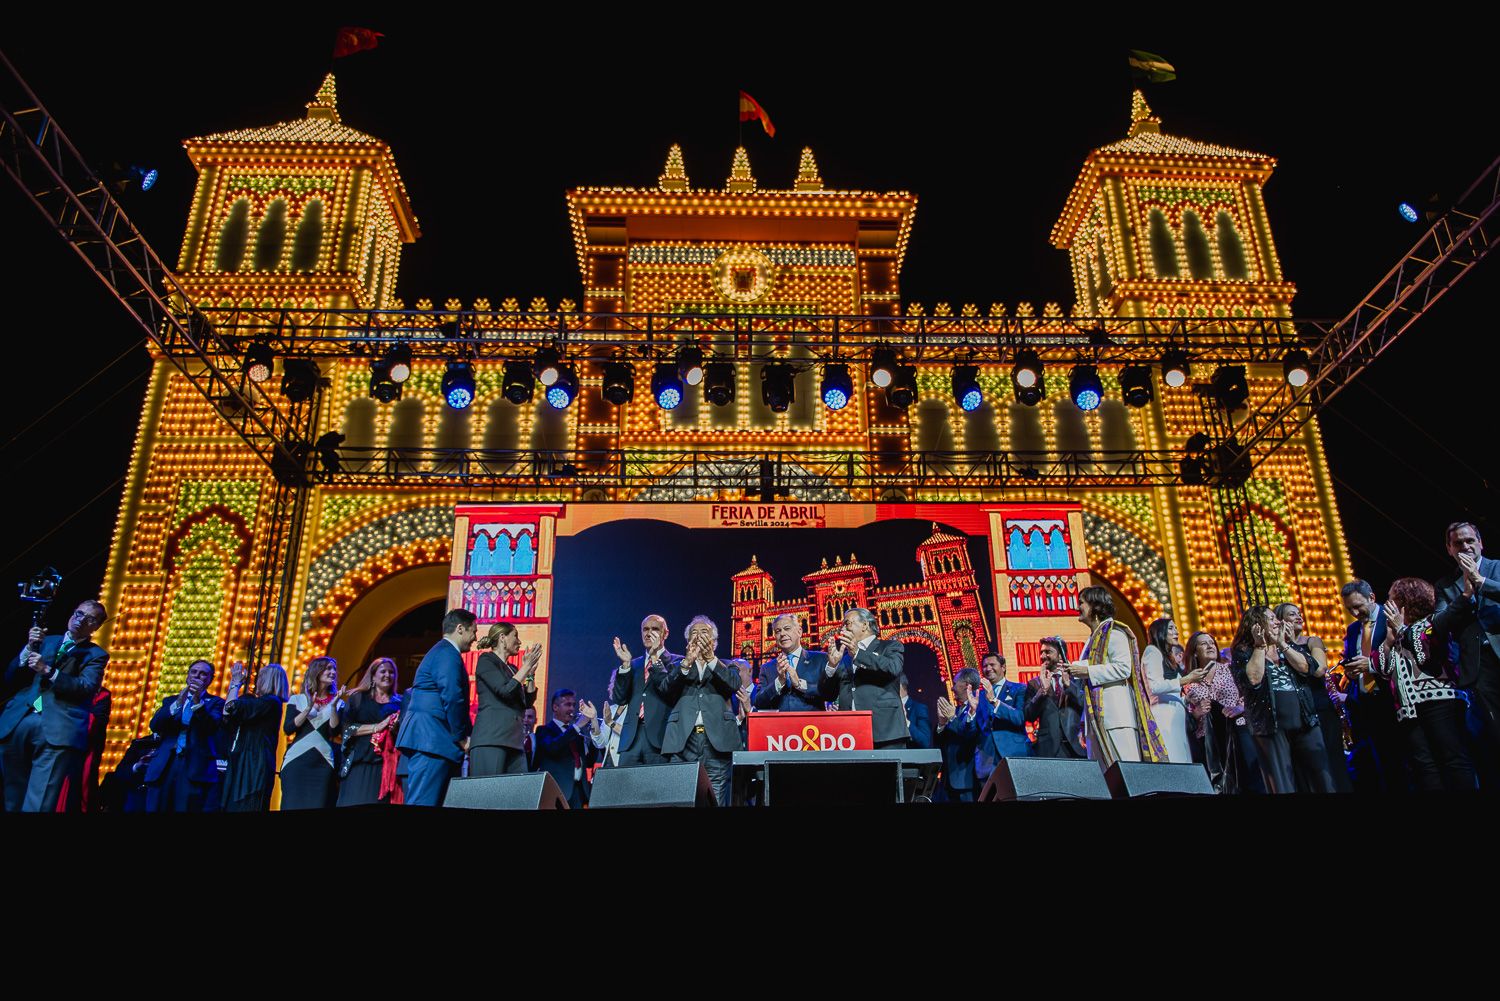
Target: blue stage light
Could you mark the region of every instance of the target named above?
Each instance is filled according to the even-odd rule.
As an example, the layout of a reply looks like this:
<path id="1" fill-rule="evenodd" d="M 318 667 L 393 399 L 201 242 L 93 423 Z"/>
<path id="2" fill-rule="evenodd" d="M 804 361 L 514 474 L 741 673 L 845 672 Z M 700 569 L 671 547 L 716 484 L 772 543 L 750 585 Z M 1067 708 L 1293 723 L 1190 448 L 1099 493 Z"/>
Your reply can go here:
<path id="1" fill-rule="evenodd" d="M 475 395 L 475 379 L 472 367 L 468 362 L 450 361 L 441 382 L 441 392 L 448 406 L 456 410 L 466 409 L 473 403 Z"/>
<path id="2" fill-rule="evenodd" d="M 853 390 L 852 381 L 847 364 L 838 363 L 825 366 L 822 384 L 822 397 L 826 407 L 835 411 L 843 409 L 851 399 Z"/>
<path id="3" fill-rule="evenodd" d="M 674 410 L 683 400 L 683 381 L 677 366 L 670 363 L 661 363 L 656 366 L 651 382 L 652 394 L 658 406 L 665 410 Z"/>
<path id="4" fill-rule="evenodd" d="M 571 403 L 577 394 L 578 384 L 576 373 L 571 365 L 558 365 L 556 379 L 551 386 L 547 387 L 545 397 L 549 405 L 555 409 L 560 410 L 566 409 Z"/>
<path id="5" fill-rule="evenodd" d="M 1076 365 L 1070 375 L 1070 392 L 1075 405 L 1082 411 L 1092 411 L 1097 409 L 1102 402 L 1103 392 L 1102 382 L 1095 367 L 1090 365 Z"/>
<path id="6" fill-rule="evenodd" d="M 1419 218 L 1419 214 L 1415 208 L 1409 203 L 1403 202 L 1398 207 L 1398 211 L 1401 217 L 1409 223 L 1416 223 Z"/>
<path id="7" fill-rule="evenodd" d="M 983 394 L 977 379 L 978 368 L 973 365 L 963 365 L 955 367 L 952 377 L 952 396 L 964 412 L 975 411 L 983 402 Z"/>

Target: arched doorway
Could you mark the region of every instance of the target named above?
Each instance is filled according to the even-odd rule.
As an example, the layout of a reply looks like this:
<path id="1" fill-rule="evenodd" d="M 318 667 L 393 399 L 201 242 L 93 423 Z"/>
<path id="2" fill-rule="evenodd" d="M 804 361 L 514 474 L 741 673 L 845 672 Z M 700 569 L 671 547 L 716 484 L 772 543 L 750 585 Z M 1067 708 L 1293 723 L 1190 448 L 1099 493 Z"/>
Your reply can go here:
<path id="1" fill-rule="evenodd" d="M 374 656 L 389 656 L 397 661 L 400 686 L 403 690 L 410 681 L 423 654 L 440 638 L 440 624 L 447 602 L 450 564 L 445 563 L 410 568 L 387 577 L 352 604 L 338 622 L 328 644 L 328 654 L 338 661 L 343 679 L 356 677 Z"/>

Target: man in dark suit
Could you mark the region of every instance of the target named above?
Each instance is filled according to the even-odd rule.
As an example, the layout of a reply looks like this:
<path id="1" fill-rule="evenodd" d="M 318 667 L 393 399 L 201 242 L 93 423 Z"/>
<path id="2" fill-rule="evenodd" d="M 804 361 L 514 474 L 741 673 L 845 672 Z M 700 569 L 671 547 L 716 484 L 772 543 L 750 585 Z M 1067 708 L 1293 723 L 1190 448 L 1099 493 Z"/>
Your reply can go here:
<path id="1" fill-rule="evenodd" d="M 755 709 L 763 711 L 824 711 L 825 702 L 818 692 L 820 678 L 827 665 L 827 655 L 821 651 L 809 651 L 802 645 L 802 628 L 798 616 L 787 613 L 779 616 L 773 621 L 772 628 L 778 651 L 774 659 L 766 662 L 760 670 L 761 684 L 755 698 Z"/>
<path id="2" fill-rule="evenodd" d="M 1032 744 L 1026 732 L 1025 710 L 1028 690 L 1025 685 L 1008 681 L 1006 660 L 1003 655 L 993 652 L 982 658 L 981 667 L 989 713 L 989 727 L 981 738 L 976 764 L 976 789 L 982 788 L 1001 758 L 1031 756 Z"/>
<path id="3" fill-rule="evenodd" d="M 100 809 L 106 812 L 144 812 L 147 793 L 144 776 L 151 762 L 160 751 L 161 740 L 158 734 L 153 733 L 131 742 L 122 759 L 112 772 L 102 780 L 98 793 Z"/>
<path id="4" fill-rule="evenodd" d="M 1458 642 L 1459 654 L 1457 669 L 1459 686 L 1469 692 L 1476 714 L 1486 726 L 1491 756 L 1500 748 L 1500 562 L 1482 555 L 1482 540 L 1476 526 L 1462 522 L 1449 525 L 1446 538 L 1448 552 L 1458 565 L 1454 572 L 1435 582 L 1437 616 L 1453 605 L 1460 610 L 1453 633 Z"/>
<path id="5" fill-rule="evenodd" d="M 550 772 L 571 809 L 580 809 L 588 803 L 590 788 L 588 770 L 597 760 L 598 743 L 590 735 L 598 736 L 601 725 L 595 707 L 587 701 L 580 702 L 572 690 L 562 689 L 553 695 L 551 702 L 551 720 L 536 729 L 536 769 Z"/>
<path id="6" fill-rule="evenodd" d="M 3 762 L 6 811 L 13 812 L 53 812 L 65 779 L 77 768 L 87 750 L 92 701 L 101 684 L 109 654 L 90 639 L 107 618 L 103 604 L 90 600 L 80 603 L 63 634 L 47 636 L 38 626 L 31 629 L 26 647 L 11 661 L 5 676 L 5 689 L 15 693 L 0 711 L 0 758 Z"/>
<path id="7" fill-rule="evenodd" d="M 1353 620 L 1346 631 L 1342 660 L 1349 682 L 1345 705 L 1349 717 L 1353 746 L 1349 759 L 1350 782 L 1356 793 L 1386 792 L 1403 793 L 1411 790 L 1407 742 L 1399 727 L 1390 681 L 1373 670 L 1372 659 L 1386 639 L 1387 627 L 1384 609 L 1375 599 L 1372 586 L 1362 580 L 1353 580 L 1341 588 L 1342 603 Z"/>
<path id="8" fill-rule="evenodd" d="M 468 774 L 472 777 L 525 773 L 528 769 L 524 750 L 525 738 L 531 731 L 523 731 L 522 718 L 525 710 L 536 703 L 537 690 L 534 672 L 541 659 L 542 645 L 535 644 L 523 652 L 519 633 L 511 623 L 503 622 L 491 625 L 488 634 L 476 644 L 487 652 L 481 654 L 475 666 L 475 688 L 478 706 L 470 739 L 470 765 Z M 510 662 L 519 654 L 522 660 L 519 669 Z"/>
<path id="9" fill-rule="evenodd" d="M 188 666 L 185 690 L 165 701 L 150 722 L 150 729 L 161 737 L 160 750 L 153 758 L 145 773 L 147 812 L 211 812 L 217 809 L 219 797 L 219 739 L 222 727 L 225 700 L 206 692 L 213 680 L 214 668 L 208 661 L 199 660 Z"/>
<path id="10" fill-rule="evenodd" d="M 615 636 L 614 647 L 619 662 L 609 701 L 624 707 L 617 760 L 621 766 L 664 763 L 666 759 L 660 749 L 670 707 L 664 696 L 665 682 L 669 672 L 680 666 L 681 657 L 665 650 L 667 623 L 663 617 L 653 614 L 644 618 L 640 626 L 644 653 L 632 659 L 629 649 Z"/>
<path id="11" fill-rule="evenodd" d="M 671 707 L 663 737 L 662 752 L 671 761 L 702 761 L 719 805 L 728 806 L 732 755 L 740 746 L 740 736 L 733 699 L 741 687 L 740 673 L 734 665 L 717 657 L 718 628 L 712 620 L 700 615 L 691 620 L 685 632 L 687 651 L 677 669 L 667 672 L 664 694 Z"/>
<path id="12" fill-rule="evenodd" d="M 1087 754 L 1081 735 L 1085 698 L 1082 679 L 1073 677 L 1067 666 L 1066 648 L 1061 637 L 1045 637 L 1040 642 L 1041 673 L 1028 683 L 1024 714 L 1026 721 L 1038 723 L 1034 755 L 1041 757 L 1086 758 Z"/>
<path id="13" fill-rule="evenodd" d="M 465 608 L 450 609 L 442 621 L 443 637 L 424 657 L 402 702 L 397 742 L 407 767 L 404 802 L 412 806 L 441 806 L 450 780 L 459 773 L 472 727 L 469 709 L 469 679 L 462 658 L 477 638 L 476 616 Z"/>
<path id="14" fill-rule="evenodd" d="M 909 734 L 909 747 L 915 749 L 932 749 L 934 745 L 933 729 L 928 709 L 925 704 L 911 698 L 909 694 L 909 684 L 904 672 L 899 678 L 899 689 L 908 724 Z"/>
<path id="15" fill-rule="evenodd" d="M 951 702 L 944 696 L 939 698 L 937 744 L 943 755 L 943 788 L 948 802 L 975 802 L 977 790 L 976 758 L 982 741 L 990 730 L 989 706 L 984 696 L 978 671 L 970 667 L 960 670 L 952 682 L 956 702 Z"/>
<path id="16" fill-rule="evenodd" d="M 526 772 L 536 771 L 536 747 L 535 732 L 537 725 L 537 713 L 534 706 L 528 706 L 522 718 L 523 742 L 522 753 L 525 760 Z"/>
<path id="17" fill-rule="evenodd" d="M 909 729 L 900 693 L 900 680 L 904 666 L 904 645 L 898 641 L 877 638 L 878 621 L 869 609 L 857 607 L 846 613 L 842 629 L 829 639 L 828 660 L 819 684 L 820 695 L 827 701 L 836 702 L 841 711 L 872 711 L 873 738 L 875 747 L 907 747 L 909 739 Z"/>

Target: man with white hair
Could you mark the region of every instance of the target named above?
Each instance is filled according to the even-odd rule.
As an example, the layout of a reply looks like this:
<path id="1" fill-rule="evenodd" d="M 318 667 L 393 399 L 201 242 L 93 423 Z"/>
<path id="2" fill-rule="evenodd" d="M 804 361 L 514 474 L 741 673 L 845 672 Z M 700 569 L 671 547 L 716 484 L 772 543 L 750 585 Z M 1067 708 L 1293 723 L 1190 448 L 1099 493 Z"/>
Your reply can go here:
<path id="1" fill-rule="evenodd" d="M 671 706 L 662 740 L 661 751 L 669 762 L 702 761 L 719 805 L 728 806 L 732 754 L 741 747 L 735 709 L 731 701 L 741 687 L 740 674 L 734 665 L 717 657 L 718 628 L 710 618 L 700 615 L 692 618 L 685 631 L 687 649 L 677 669 L 668 671 L 663 688 L 664 699 Z"/>
<path id="2" fill-rule="evenodd" d="M 829 637 L 827 646 L 828 660 L 819 685 L 822 696 L 843 711 L 872 711 L 872 734 L 875 747 L 907 747 L 909 738 L 909 728 L 900 689 L 904 668 L 904 644 L 894 640 L 882 640 L 877 637 L 878 621 L 868 608 L 856 607 L 849 611 L 839 632 Z"/>

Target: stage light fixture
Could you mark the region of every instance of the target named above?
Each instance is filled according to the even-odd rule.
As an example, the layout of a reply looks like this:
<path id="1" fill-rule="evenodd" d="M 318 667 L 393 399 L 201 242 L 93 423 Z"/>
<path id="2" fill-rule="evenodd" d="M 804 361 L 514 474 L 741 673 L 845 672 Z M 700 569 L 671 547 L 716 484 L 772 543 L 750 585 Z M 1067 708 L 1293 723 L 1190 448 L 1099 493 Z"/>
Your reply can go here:
<path id="1" fill-rule="evenodd" d="M 871 380 L 877 388 L 889 388 L 894 382 L 897 372 L 897 362 L 896 353 L 890 349 L 883 348 L 875 350 L 872 354 L 871 365 Z"/>
<path id="2" fill-rule="evenodd" d="M 315 360 L 304 358 L 285 358 L 283 362 L 283 376 L 281 384 L 281 392 L 290 402 L 297 403 L 305 402 L 313 396 L 321 379 L 321 370 Z"/>
<path id="3" fill-rule="evenodd" d="M 556 349 L 549 346 L 539 348 L 535 355 L 533 363 L 533 371 L 538 381 L 545 387 L 550 387 L 558 380 L 560 369 L 560 356 Z"/>
<path id="4" fill-rule="evenodd" d="M 663 362 L 657 365 L 653 374 L 651 385 L 652 393 L 658 407 L 664 410 L 673 410 L 682 402 L 684 391 L 683 381 L 675 364 Z"/>
<path id="5" fill-rule="evenodd" d="M 472 366 L 469 362 L 453 360 L 449 362 L 441 382 L 441 393 L 447 405 L 452 409 L 461 410 L 470 406 L 474 401 L 476 384 Z"/>
<path id="6" fill-rule="evenodd" d="M 385 358 L 370 360 L 370 374 L 369 395 L 381 403 L 388 403 L 400 399 L 402 394 L 402 384 L 392 378 L 390 365 Z"/>
<path id="7" fill-rule="evenodd" d="M 907 410 L 915 400 L 918 392 L 915 366 L 903 365 L 896 368 L 892 383 L 886 390 L 886 399 L 890 405 L 900 410 Z"/>
<path id="8" fill-rule="evenodd" d="M 1092 365 L 1076 364 L 1071 371 L 1069 378 L 1070 395 L 1076 407 L 1081 411 L 1090 412 L 1098 409 L 1103 400 L 1103 386 L 1096 367 Z"/>
<path id="9" fill-rule="evenodd" d="M 1227 411 L 1233 411 L 1243 407 L 1248 400 L 1249 390 L 1245 366 L 1220 365 L 1213 374 L 1211 383 L 1213 394 L 1219 405 Z"/>
<path id="10" fill-rule="evenodd" d="M 1163 354 L 1161 366 L 1163 380 L 1166 385 L 1173 388 L 1178 388 L 1185 385 L 1190 375 L 1190 366 L 1188 354 L 1185 350 L 1178 348 L 1170 348 Z"/>
<path id="11" fill-rule="evenodd" d="M 711 362 L 704 367 L 704 397 L 715 406 L 722 407 L 733 401 L 735 393 L 735 368 L 731 362 Z"/>
<path id="12" fill-rule="evenodd" d="M 1300 348 L 1294 348 L 1287 353 L 1283 361 L 1283 370 L 1287 383 L 1294 388 L 1300 388 L 1306 385 L 1310 378 L 1310 359 L 1308 353 Z"/>
<path id="13" fill-rule="evenodd" d="M 616 406 L 621 406 L 633 398 L 634 390 L 634 370 L 628 362 L 612 361 L 604 363 L 601 395 L 605 401 Z"/>
<path id="14" fill-rule="evenodd" d="M 271 376 L 274 363 L 274 356 L 271 348 L 268 344 L 261 342 L 256 342 L 247 347 L 243 368 L 245 374 L 250 381 L 257 384 L 266 382 Z"/>
<path id="15" fill-rule="evenodd" d="M 791 365 L 783 362 L 769 362 L 763 365 L 761 372 L 761 393 L 763 403 L 774 413 L 785 413 L 795 401 L 794 373 Z"/>
<path id="16" fill-rule="evenodd" d="M 1012 375 L 1014 384 L 1020 389 L 1042 388 L 1044 370 L 1042 363 L 1037 353 L 1030 349 L 1023 349 L 1017 353 Z"/>
<path id="17" fill-rule="evenodd" d="M 1122 390 L 1122 398 L 1127 405 L 1138 408 L 1146 405 L 1152 399 L 1152 378 L 1150 370 L 1145 366 L 1127 366 L 1120 372 L 1120 382 Z"/>
<path id="18" fill-rule="evenodd" d="M 578 378 L 572 365 L 559 365 L 557 371 L 557 377 L 551 386 L 547 387 L 545 394 L 545 399 L 550 406 L 557 410 L 562 410 L 568 407 L 576 396 L 578 388 Z"/>
<path id="19" fill-rule="evenodd" d="M 150 191 L 158 179 L 159 173 L 157 169 L 138 166 L 133 165 L 130 169 L 130 174 L 136 178 L 142 191 Z"/>
<path id="20" fill-rule="evenodd" d="M 704 353 L 701 348 L 690 345 L 680 349 L 677 356 L 677 371 L 685 386 L 698 386 L 704 379 Z"/>
<path id="21" fill-rule="evenodd" d="M 513 360 L 504 363 L 502 375 L 502 394 L 506 400 L 513 404 L 519 405 L 532 401 L 534 394 L 534 378 L 531 365 L 525 361 Z"/>
<path id="22" fill-rule="evenodd" d="M 835 411 L 843 409 L 849 402 L 852 397 L 853 385 L 847 364 L 835 363 L 825 366 L 821 387 L 821 393 L 824 404 L 829 409 Z"/>
<path id="23" fill-rule="evenodd" d="M 955 401 L 965 412 L 975 411 L 983 402 L 983 394 L 977 378 L 978 368 L 973 365 L 961 365 L 955 367 L 952 376 L 952 394 Z"/>
<path id="24" fill-rule="evenodd" d="M 1409 223 L 1416 223 L 1419 218 L 1419 214 L 1415 208 L 1409 203 L 1403 202 L 1398 205 L 1398 212 L 1403 220 Z"/>
<path id="25" fill-rule="evenodd" d="M 386 352 L 384 358 L 390 380 L 396 383 L 403 383 L 411 376 L 412 352 L 409 344 L 400 343 L 391 346 Z"/>

